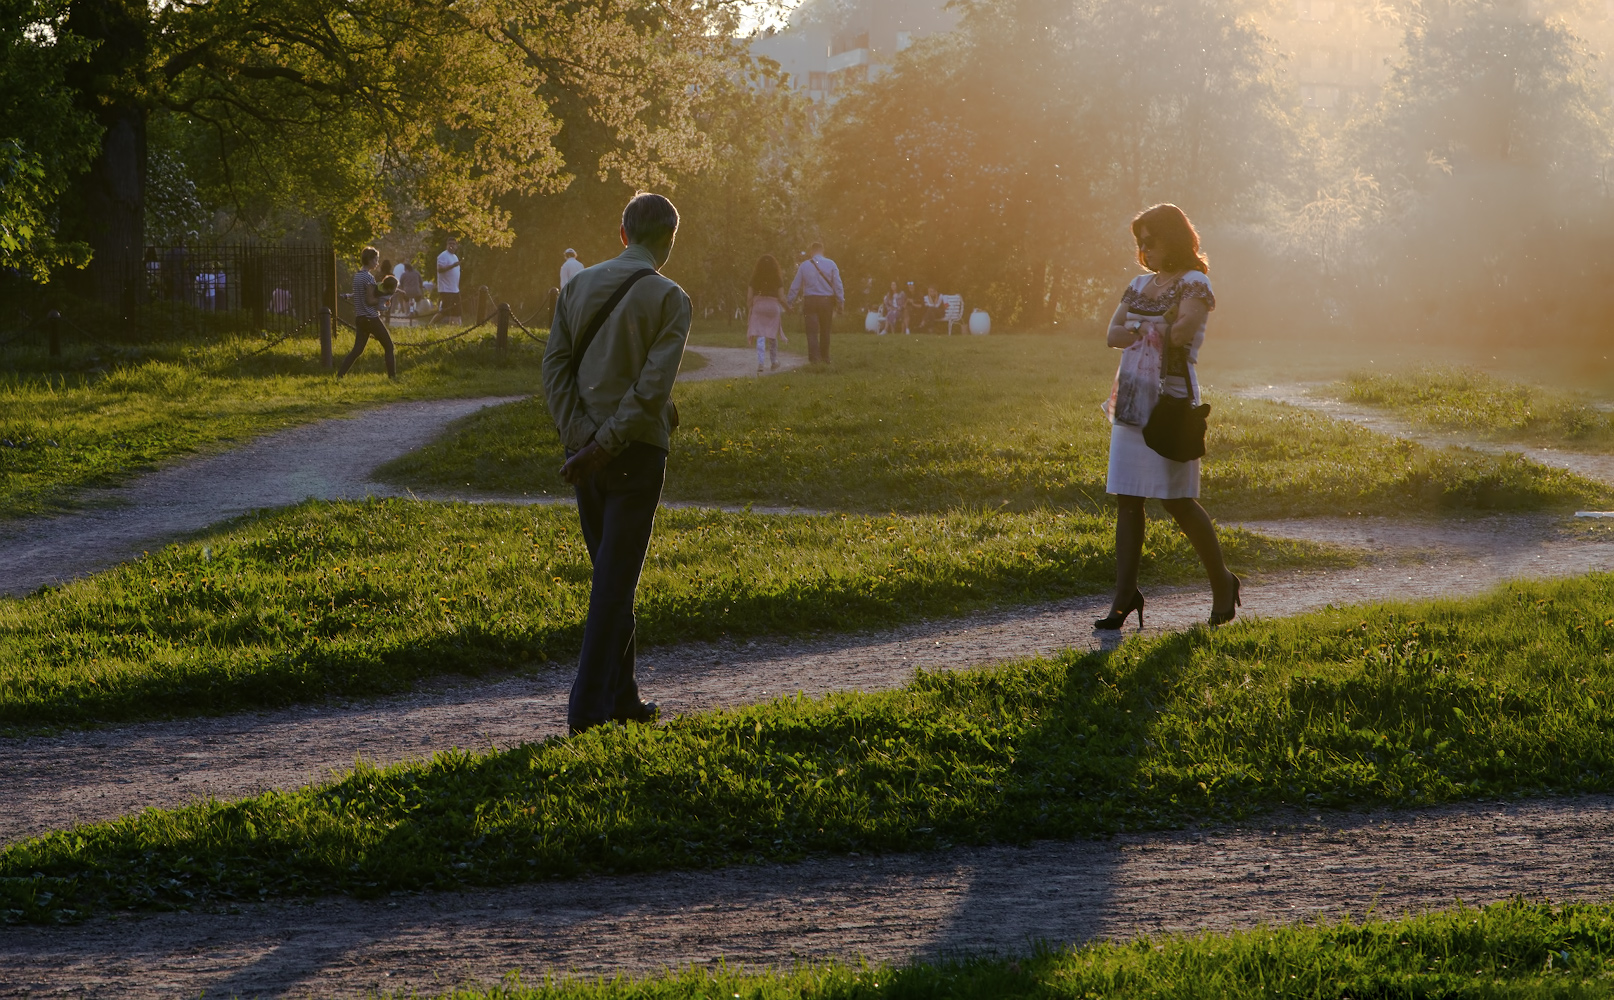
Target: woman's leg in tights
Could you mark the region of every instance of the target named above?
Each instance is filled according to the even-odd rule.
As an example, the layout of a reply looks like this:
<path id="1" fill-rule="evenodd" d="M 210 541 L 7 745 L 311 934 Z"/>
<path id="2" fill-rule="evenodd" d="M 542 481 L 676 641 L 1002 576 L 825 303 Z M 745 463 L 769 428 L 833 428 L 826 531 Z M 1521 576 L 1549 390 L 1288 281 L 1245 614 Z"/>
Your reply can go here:
<path id="1" fill-rule="evenodd" d="M 1213 523 L 1201 505 L 1194 498 L 1180 498 L 1162 501 L 1163 505 L 1189 539 L 1204 565 L 1213 590 L 1213 607 L 1221 609 L 1224 598 L 1231 604 L 1233 578 L 1226 566 Z"/>
<path id="2" fill-rule="evenodd" d="M 763 337 L 758 337 L 756 341 L 757 359 L 759 370 L 764 366 L 764 362 L 766 350 L 767 339 Z"/>
<path id="3" fill-rule="evenodd" d="M 1119 505 L 1116 534 L 1116 545 L 1117 581 L 1112 610 L 1129 605 L 1137 588 L 1145 524 L 1144 498 L 1132 496 L 1121 495 L 1117 497 Z"/>

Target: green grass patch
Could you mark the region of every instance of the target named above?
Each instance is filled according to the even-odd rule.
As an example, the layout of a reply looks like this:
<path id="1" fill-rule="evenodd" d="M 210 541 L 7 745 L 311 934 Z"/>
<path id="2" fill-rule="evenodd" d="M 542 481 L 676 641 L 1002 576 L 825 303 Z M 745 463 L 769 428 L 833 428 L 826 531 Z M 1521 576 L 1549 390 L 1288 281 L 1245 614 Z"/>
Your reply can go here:
<path id="1" fill-rule="evenodd" d="M 962 507 L 1103 509 L 1110 429 L 1098 406 L 1108 394 L 1117 355 L 1090 338 L 1035 336 L 935 338 L 847 336 L 836 340 L 834 368 L 683 385 L 676 392 L 684 426 L 673 436 L 666 495 L 674 499 L 871 511 L 941 511 Z M 1355 512 L 1396 515 L 1419 512 L 1553 509 L 1614 502 L 1614 490 L 1516 457 L 1427 448 L 1294 408 L 1209 394 L 1214 408 L 1202 489 L 1207 506 L 1217 517 L 1272 517 Z M 439 441 L 382 468 L 383 477 L 415 487 L 473 487 L 503 493 L 566 493 L 558 474 L 560 448 L 541 400 L 483 411 L 462 421 Z"/>
<path id="2" fill-rule="evenodd" d="M 512 507 L 388 500 L 353 503 L 314 502 L 258 516 L 82 580 L 19 599 L 0 599 L 0 725 L 19 726 L 137 719 L 178 712 L 206 712 L 402 690 L 421 676 L 525 667 L 578 649 L 592 571 L 572 507 Z M 820 630 L 842 631 L 1103 590 L 1113 581 L 1113 522 L 1094 515 L 1049 511 L 908 516 L 785 516 L 674 509 L 661 512 L 638 599 L 638 636 L 645 643 Z M 1228 530 L 1223 537 L 1231 562 L 1243 571 L 1346 564 L 1348 557 L 1326 548 Z M 1146 540 L 1145 578 L 1152 583 L 1187 582 L 1203 574 L 1189 544 L 1167 521 L 1155 521 Z"/>
<path id="3" fill-rule="evenodd" d="M 1596 452 L 1614 451 L 1614 414 L 1596 409 L 1587 397 L 1498 378 L 1475 369 L 1428 368 L 1405 374 L 1354 372 L 1337 386 L 1347 401 L 1385 408 L 1419 426 L 1433 430 L 1465 433 L 1488 439 L 1534 445 L 1567 447 Z"/>
<path id="4" fill-rule="evenodd" d="M 87 488 L 111 486 L 177 457 L 230 444 L 267 432 L 384 403 L 415 399 L 525 394 L 539 386 L 540 347 L 524 337 L 513 340 L 507 358 L 498 357 L 491 340 L 478 331 L 465 340 L 421 351 L 399 350 L 400 382 L 385 380 L 379 348 L 373 345 L 348 377 L 339 382 L 319 366 L 317 342 L 306 335 L 246 358 L 242 356 L 265 345 L 261 340 L 166 344 L 145 347 L 70 351 L 46 369 L 47 358 L 25 355 L 0 374 L 0 519 L 59 511 Z M 424 340 L 448 331 L 396 330 L 400 344 Z M 350 335 L 337 337 L 338 355 L 352 345 Z"/>
<path id="5" fill-rule="evenodd" d="M 914 850 L 1173 827 L 1191 821 L 1229 821 L 1281 806 L 1423 805 L 1471 797 L 1609 790 L 1614 781 L 1614 574 L 1513 587 L 1479 599 L 1337 610 L 1130 641 L 1112 653 L 1068 655 L 972 672 L 921 674 L 902 691 L 777 700 L 771 704 L 677 719 L 664 727 L 615 727 L 502 752 L 439 754 L 429 762 L 357 770 L 323 786 L 142 814 L 21 842 L 0 851 L 0 907 L 9 919 L 50 920 L 111 908 L 171 908 L 293 895 L 484 886 L 592 872 L 627 872 L 796 858 L 819 852 Z"/>
<path id="6" fill-rule="evenodd" d="M 1041 947 L 1029 955 L 876 967 L 835 964 L 762 974 L 735 969 L 691 969 L 652 977 L 594 981 L 569 979 L 528 986 L 514 974 L 496 989 L 467 988 L 443 994 L 445 1000 L 702 1000 L 731 997 L 758 1000 L 1086 1000 L 1135 997 L 1162 1000 L 1342 1000 L 1349 998 L 1528 998 L 1532 999 L 1608 997 L 1614 968 L 1614 906 L 1578 904 L 1554 905 L 1515 901 L 1476 908 L 1464 907 L 1399 920 L 1363 919 L 1215 934 L 1145 937 L 1124 943 L 1096 943 L 1070 948 Z"/>

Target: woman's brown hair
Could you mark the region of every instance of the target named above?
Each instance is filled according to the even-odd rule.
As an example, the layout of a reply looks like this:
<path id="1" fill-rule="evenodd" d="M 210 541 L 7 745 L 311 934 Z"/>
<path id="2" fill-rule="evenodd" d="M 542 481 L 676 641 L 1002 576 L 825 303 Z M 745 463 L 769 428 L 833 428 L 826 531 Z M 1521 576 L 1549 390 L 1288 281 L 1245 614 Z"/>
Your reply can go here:
<path id="1" fill-rule="evenodd" d="M 777 295 L 783 284 L 780 266 L 775 258 L 770 254 L 764 254 L 758 261 L 751 276 L 750 286 L 754 293 L 761 295 Z"/>
<path id="2" fill-rule="evenodd" d="M 1131 227 L 1135 240 L 1141 240 L 1141 230 L 1147 227 L 1152 237 L 1160 241 L 1165 252 L 1160 270 L 1164 272 L 1197 270 L 1208 274 L 1209 268 L 1205 257 L 1201 254 L 1199 236 L 1185 213 L 1173 204 L 1165 203 L 1156 205 L 1140 213 L 1132 220 Z M 1137 258 L 1140 265 L 1148 269 L 1143 248 L 1138 246 Z"/>

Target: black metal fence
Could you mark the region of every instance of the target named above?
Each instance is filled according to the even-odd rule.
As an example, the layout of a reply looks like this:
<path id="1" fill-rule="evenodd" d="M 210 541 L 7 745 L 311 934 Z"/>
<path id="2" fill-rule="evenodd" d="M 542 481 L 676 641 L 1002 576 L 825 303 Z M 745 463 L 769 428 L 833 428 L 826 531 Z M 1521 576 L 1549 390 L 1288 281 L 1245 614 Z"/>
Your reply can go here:
<path id="1" fill-rule="evenodd" d="M 336 307 L 339 291 L 337 262 L 329 245 L 240 242 L 227 244 L 180 244 L 147 247 L 142 260 L 123 277 L 123 319 L 140 329 L 174 336 L 230 329 L 291 330 L 317 317 L 322 309 Z"/>

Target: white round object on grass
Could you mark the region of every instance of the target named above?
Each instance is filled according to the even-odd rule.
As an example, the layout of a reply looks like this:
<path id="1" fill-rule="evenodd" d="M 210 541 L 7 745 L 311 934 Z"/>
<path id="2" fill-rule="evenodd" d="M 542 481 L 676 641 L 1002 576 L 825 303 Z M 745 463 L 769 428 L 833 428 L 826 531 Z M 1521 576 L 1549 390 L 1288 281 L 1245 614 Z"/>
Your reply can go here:
<path id="1" fill-rule="evenodd" d="M 991 325 L 990 316 L 985 310 L 975 309 L 971 314 L 969 320 L 969 328 L 971 333 L 975 335 L 986 335 L 990 333 Z"/>

